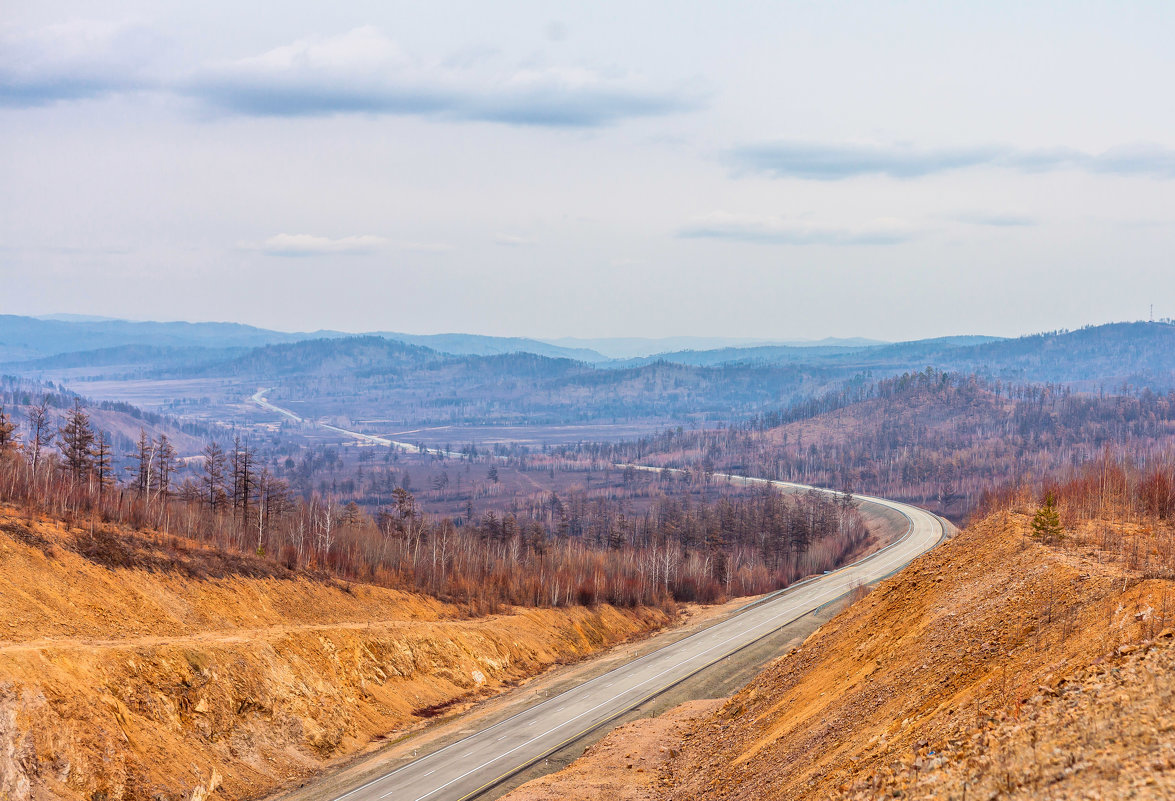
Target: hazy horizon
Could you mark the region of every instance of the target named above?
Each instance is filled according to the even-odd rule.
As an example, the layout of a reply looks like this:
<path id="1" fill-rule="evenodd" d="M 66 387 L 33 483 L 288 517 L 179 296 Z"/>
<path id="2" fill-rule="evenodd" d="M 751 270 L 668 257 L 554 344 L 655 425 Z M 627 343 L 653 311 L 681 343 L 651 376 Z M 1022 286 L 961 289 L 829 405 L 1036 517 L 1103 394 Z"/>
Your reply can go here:
<path id="1" fill-rule="evenodd" d="M 58 311 L 39 314 L 16 315 L 65 322 L 101 322 L 214 324 L 241 325 L 288 334 L 343 333 L 348 335 L 399 334 L 410 336 L 430 336 L 459 335 L 525 339 L 573 346 L 579 343 L 626 340 L 651 342 L 677 340 L 728 340 L 732 342 L 775 344 L 800 343 L 817 343 L 825 341 L 871 341 L 883 344 L 949 337 L 988 336 L 1011 338 L 1098 326 L 1140 322 L 1170 322 L 1170 318 L 1089 321 L 1073 327 L 1063 326 L 1057 329 L 1027 329 L 1010 334 L 993 334 L 987 331 L 959 330 L 901 340 L 887 339 L 857 333 L 831 334 L 819 337 L 796 337 L 744 335 L 736 332 L 700 333 L 681 331 L 649 336 L 632 336 L 603 333 L 595 335 L 568 335 L 527 332 L 509 333 L 491 333 L 483 331 L 451 329 L 423 331 L 387 328 L 369 329 L 315 327 L 287 328 L 261 325 L 245 320 L 221 319 L 178 319 L 118 317 L 107 315 Z M 0 314 L 14 314 L 1 309 Z"/>

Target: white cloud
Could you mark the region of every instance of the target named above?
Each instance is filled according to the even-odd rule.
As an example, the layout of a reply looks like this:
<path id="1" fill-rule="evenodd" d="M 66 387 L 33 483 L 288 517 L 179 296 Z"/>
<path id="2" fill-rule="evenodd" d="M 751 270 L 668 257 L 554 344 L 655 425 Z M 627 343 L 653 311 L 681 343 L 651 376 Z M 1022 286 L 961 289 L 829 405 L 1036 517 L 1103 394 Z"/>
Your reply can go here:
<path id="1" fill-rule="evenodd" d="M 901 179 L 911 179 L 971 168 L 1002 168 L 1030 174 L 1067 170 L 1078 170 L 1102 174 L 1146 176 L 1161 179 L 1175 178 L 1175 150 L 1150 142 L 1139 142 L 1116 146 L 1099 153 L 1089 153 L 1066 147 L 1025 149 L 1002 145 L 943 148 L 917 148 L 906 145 L 810 142 L 784 141 L 739 146 L 726 155 L 739 174 L 758 174 L 776 178 L 796 178 L 810 180 L 833 181 L 869 175 L 881 175 Z"/>
<path id="2" fill-rule="evenodd" d="M 492 61 L 495 50 L 479 50 L 474 59 L 459 56 L 432 63 L 410 56 L 377 28 L 361 27 L 337 36 L 305 38 L 257 55 L 200 69 L 180 90 L 226 113 L 254 116 L 320 116 L 351 113 L 431 116 L 451 120 L 488 121 L 520 126 L 596 127 L 635 117 L 659 115 L 697 107 L 698 99 L 690 92 L 652 88 L 630 76 L 606 76 L 589 68 L 566 66 L 527 68 Z"/>
<path id="3" fill-rule="evenodd" d="M 158 57 L 163 51 L 162 39 L 146 26 L 135 22 L 73 19 L 60 23 L 30 30 L 0 30 L 0 106 L 29 107 L 156 87 L 158 83 Z"/>
<path id="4" fill-rule="evenodd" d="M 305 234 L 287 234 L 283 233 L 268 238 L 261 244 L 260 249 L 268 254 L 280 256 L 305 256 L 339 254 L 346 254 L 350 255 L 375 253 L 386 248 L 389 242 L 381 237 L 369 235 L 350 236 L 338 238 L 331 238 Z"/>
<path id="5" fill-rule="evenodd" d="M 879 218 L 860 225 L 841 226 L 817 223 L 799 219 L 774 217 L 760 217 L 717 212 L 694 220 L 679 230 L 678 235 L 685 238 L 703 238 L 763 244 L 792 245 L 885 245 L 902 243 L 915 238 L 919 232 L 906 221 L 891 218 Z"/>

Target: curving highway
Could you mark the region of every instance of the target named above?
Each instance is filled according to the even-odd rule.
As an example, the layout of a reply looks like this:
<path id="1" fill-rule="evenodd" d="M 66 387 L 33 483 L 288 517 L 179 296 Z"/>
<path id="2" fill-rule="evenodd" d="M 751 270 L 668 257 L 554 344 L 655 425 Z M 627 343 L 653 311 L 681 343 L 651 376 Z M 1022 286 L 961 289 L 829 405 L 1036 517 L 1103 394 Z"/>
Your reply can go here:
<path id="1" fill-rule="evenodd" d="M 917 507 L 877 498 L 856 496 L 861 506 L 876 505 L 899 513 L 909 522 L 906 532 L 898 541 L 860 561 L 773 594 L 749 606 L 727 620 L 613 670 L 439 750 L 419 758 L 339 797 L 333 801 L 452 801 L 467 800 L 696 673 L 859 586 L 887 576 L 937 544 L 946 532 L 941 519 Z M 769 482 L 786 491 L 809 491 L 810 487 L 782 482 Z M 729 477 L 734 480 L 760 484 L 764 480 Z"/>
<path id="2" fill-rule="evenodd" d="M 759 599 L 722 622 L 648 654 L 409 763 L 332 800 L 339 801 L 461 801 L 469 799 L 698 672 L 860 586 L 888 576 L 933 547 L 947 534 L 946 523 L 923 509 L 886 499 L 857 495 L 856 500 L 865 511 L 896 513 L 907 521 L 906 531 L 896 542 L 856 562 Z M 786 492 L 834 491 L 791 483 L 718 474 L 719 478 L 750 484 L 771 484 Z M 414 446 L 318 423 L 324 428 L 373 443 L 417 450 Z M 259 406 L 299 422 L 302 418 L 267 401 L 264 388 L 250 398 Z M 633 465 L 635 469 L 660 472 L 661 468 Z"/>

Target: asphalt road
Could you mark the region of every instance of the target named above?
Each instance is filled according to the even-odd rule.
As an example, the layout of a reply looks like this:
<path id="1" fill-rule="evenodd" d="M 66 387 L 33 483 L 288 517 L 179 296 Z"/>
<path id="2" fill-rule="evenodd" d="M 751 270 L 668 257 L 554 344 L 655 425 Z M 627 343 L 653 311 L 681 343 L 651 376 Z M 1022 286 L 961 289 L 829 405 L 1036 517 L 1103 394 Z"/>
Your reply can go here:
<path id="1" fill-rule="evenodd" d="M 448 452 L 438 449 L 425 449 L 409 443 L 392 440 L 388 438 L 353 431 L 320 422 L 309 421 L 288 410 L 269 402 L 265 396 L 270 390 L 263 387 L 250 397 L 251 401 L 266 410 L 283 416 L 295 422 L 311 424 L 332 431 L 345 437 L 371 444 L 397 448 L 407 453 L 421 453 L 439 455 L 454 458 L 460 458 L 462 454 L 455 452 Z"/>
<path id="2" fill-rule="evenodd" d="M 597 728 L 693 674 L 859 586 L 885 577 L 935 545 L 945 533 L 940 519 L 917 507 L 867 496 L 856 496 L 862 506 L 874 504 L 899 512 L 910 522 L 906 534 L 893 544 L 860 561 L 766 597 L 723 622 L 624 665 L 406 765 L 334 799 L 352 801 L 457 801 L 470 798 L 591 730 Z M 809 491 L 809 487 L 781 482 L 770 482 L 787 491 Z M 731 479 L 760 484 L 760 479 Z"/>

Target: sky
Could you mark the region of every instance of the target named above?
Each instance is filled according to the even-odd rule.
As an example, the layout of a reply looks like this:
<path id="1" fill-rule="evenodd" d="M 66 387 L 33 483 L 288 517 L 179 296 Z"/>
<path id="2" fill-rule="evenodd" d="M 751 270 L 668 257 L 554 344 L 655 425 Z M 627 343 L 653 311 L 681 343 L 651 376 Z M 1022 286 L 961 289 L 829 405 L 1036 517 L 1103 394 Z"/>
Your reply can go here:
<path id="1" fill-rule="evenodd" d="M 141 319 L 229 320 L 285 330 L 465 332 L 518 336 L 731 336 L 787 339 L 860 336 L 894 340 L 967 333 L 1010 335 L 1120 320 L 1175 316 L 1175 6 L 1169 2 L 734 2 L 280 2 L 0 2 L 0 314 L 78 313 Z"/>

